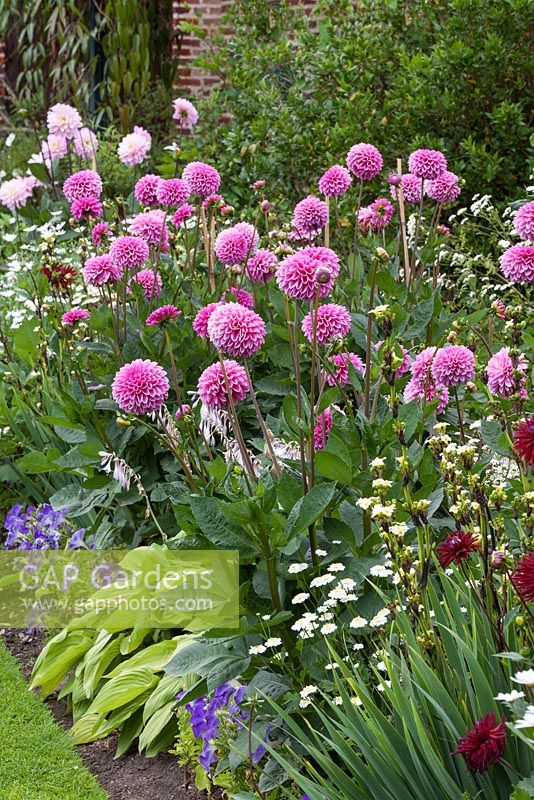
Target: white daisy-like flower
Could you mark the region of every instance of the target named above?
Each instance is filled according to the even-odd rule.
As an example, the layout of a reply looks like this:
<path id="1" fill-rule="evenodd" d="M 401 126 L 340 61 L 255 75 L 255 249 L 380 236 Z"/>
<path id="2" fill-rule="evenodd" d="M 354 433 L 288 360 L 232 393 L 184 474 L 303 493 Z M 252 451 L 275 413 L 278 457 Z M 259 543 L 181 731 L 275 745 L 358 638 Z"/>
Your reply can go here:
<path id="1" fill-rule="evenodd" d="M 333 698 L 333 703 L 337 706 L 341 706 L 343 702 L 342 698 L 340 696 L 336 696 L 338 697 Z"/>
<path id="2" fill-rule="evenodd" d="M 534 669 L 527 669 L 529 670 L 520 671 L 516 673 L 512 680 L 515 682 L 520 683 L 527 686 L 534 686 Z"/>
<path id="3" fill-rule="evenodd" d="M 250 655 L 256 655 L 265 653 L 267 649 L 264 645 L 260 644 L 259 645 L 255 645 L 250 647 L 248 651 Z"/>
<path id="4" fill-rule="evenodd" d="M 328 622 L 321 627 L 320 631 L 324 636 L 329 635 L 337 630 L 337 625 L 334 623 Z"/>
<path id="5" fill-rule="evenodd" d="M 380 469 L 385 466 L 385 460 L 381 458 L 377 457 L 372 460 L 370 464 L 370 468 L 373 470 L 378 469 Z"/>
<path id="6" fill-rule="evenodd" d="M 318 691 L 318 687 L 315 685 L 306 685 L 300 692 L 300 696 L 303 698 L 307 698 L 312 695 L 316 693 Z"/>
<path id="7" fill-rule="evenodd" d="M 360 697 L 352 697 L 351 699 L 351 703 L 355 706 L 359 707 L 360 706 L 364 703 L 363 702 Z"/>
<path id="8" fill-rule="evenodd" d="M 370 575 L 377 577 L 387 577 L 393 575 L 393 571 L 387 568 L 383 565 L 374 565 L 370 570 Z"/>
<path id="9" fill-rule="evenodd" d="M 534 705 L 529 705 L 526 710 L 522 719 L 517 720 L 514 727 L 518 729 L 529 728 L 534 728 Z"/>
<path id="10" fill-rule="evenodd" d="M 276 637 L 271 637 L 265 641 L 265 645 L 267 648 L 271 648 L 280 646 L 282 644 L 282 640 L 280 638 Z"/>
<path id="11" fill-rule="evenodd" d="M 315 552 L 316 555 L 320 557 L 324 557 L 327 556 L 327 551 L 326 551 L 322 549 L 316 549 Z"/>
<path id="12" fill-rule="evenodd" d="M 377 498 L 371 497 L 363 497 L 356 500 L 356 505 L 364 510 L 368 510 L 377 502 Z"/>
<path id="13" fill-rule="evenodd" d="M 292 604 L 297 605 L 302 603 L 306 601 L 310 597 L 309 593 L 302 592 L 294 596 L 292 600 Z"/>
<path id="14" fill-rule="evenodd" d="M 350 627 L 353 628 L 358 629 L 366 627 L 368 623 L 366 619 L 360 616 L 356 616 L 358 617 L 353 618 L 350 623 Z"/>
<path id="15" fill-rule="evenodd" d="M 335 580 L 335 576 L 331 574 L 326 574 L 321 576 L 318 576 L 311 581 L 310 586 L 314 588 L 327 585 Z"/>
<path id="16" fill-rule="evenodd" d="M 514 690 L 508 693 L 501 692 L 493 699 L 495 699 L 501 702 L 511 703 L 526 696 L 525 693 L 521 691 Z"/>
<path id="17" fill-rule="evenodd" d="M 308 564 L 306 563 L 294 563 L 288 566 L 288 573 L 291 574 L 297 574 L 304 571 L 308 569 Z"/>
<path id="18" fill-rule="evenodd" d="M 373 617 L 369 623 L 370 627 L 377 628 L 375 627 L 380 627 L 386 624 L 388 620 L 388 616 L 389 616 L 391 612 L 388 608 L 383 608 Z"/>
<path id="19" fill-rule="evenodd" d="M 333 573 L 336 572 L 341 572 L 345 570 L 347 568 L 341 563 L 336 563 L 329 564 L 328 571 Z"/>
<path id="20" fill-rule="evenodd" d="M 358 651 L 364 649 L 364 644 L 360 642 L 358 642 L 353 645 L 353 651 Z"/>

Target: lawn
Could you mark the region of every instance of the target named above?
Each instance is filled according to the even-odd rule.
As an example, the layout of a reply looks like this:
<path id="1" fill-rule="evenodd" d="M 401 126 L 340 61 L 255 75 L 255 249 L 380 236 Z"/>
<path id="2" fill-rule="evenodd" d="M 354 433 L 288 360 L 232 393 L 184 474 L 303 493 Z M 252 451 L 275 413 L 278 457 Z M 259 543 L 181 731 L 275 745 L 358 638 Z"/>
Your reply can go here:
<path id="1" fill-rule="evenodd" d="M 15 660 L 0 642 L 0 682 L 3 692 L 2 702 L 0 706 L 0 797 L 4 800 L 108 800 L 108 795 L 87 770 L 78 756 L 68 734 L 54 722 L 49 710 L 40 698 L 29 691 Z"/>

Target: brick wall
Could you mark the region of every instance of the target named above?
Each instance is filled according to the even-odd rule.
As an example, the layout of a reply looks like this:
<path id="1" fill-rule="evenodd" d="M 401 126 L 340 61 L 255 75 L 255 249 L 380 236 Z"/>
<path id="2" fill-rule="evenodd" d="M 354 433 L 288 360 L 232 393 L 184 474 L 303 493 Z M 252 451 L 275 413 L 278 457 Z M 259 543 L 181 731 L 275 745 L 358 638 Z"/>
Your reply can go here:
<path id="1" fill-rule="evenodd" d="M 187 2 L 176 0 L 173 3 L 173 18 L 172 23 L 175 30 L 179 27 L 181 22 L 188 22 L 200 26 L 205 33 L 205 37 L 201 38 L 191 33 L 187 33 L 176 40 L 175 53 L 180 59 L 178 85 L 185 88 L 194 94 L 205 94 L 219 80 L 216 76 L 191 63 L 210 46 L 210 38 L 216 33 L 220 32 L 222 17 L 231 4 L 231 0 L 191 0 Z M 301 6 L 303 10 L 315 6 L 316 0 L 290 0 L 292 5 Z M 274 0 L 265 0 L 266 3 Z"/>

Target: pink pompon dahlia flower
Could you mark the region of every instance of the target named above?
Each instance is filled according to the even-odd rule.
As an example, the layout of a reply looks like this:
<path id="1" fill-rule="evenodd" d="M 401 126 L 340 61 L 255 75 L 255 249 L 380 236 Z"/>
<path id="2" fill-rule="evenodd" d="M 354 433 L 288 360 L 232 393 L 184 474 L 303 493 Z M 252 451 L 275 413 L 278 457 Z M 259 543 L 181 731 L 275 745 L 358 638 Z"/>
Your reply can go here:
<path id="1" fill-rule="evenodd" d="M 491 393 L 497 396 L 506 397 L 513 395 L 516 391 L 523 392 L 526 382 L 526 372 L 528 365 L 528 361 L 522 353 L 518 357 L 515 369 L 514 364 L 510 355 L 510 348 L 504 347 L 490 358 L 487 367 L 487 381 L 488 387 Z"/>
<path id="2" fill-rule="evenodd" d="M 452 755 L 463 755 L 466 760 L 467 769 L 472 772 L 484 773 L 491 765 L 499 762 L 506 751 L 506 720 L 504 719 L 497 724 L 495 712 L 491 712 L 477 721 L 471 730 L 470 730 L 460 738 L 456 749 Z"/>
<path id="3" fill-rule="evenodd" d="M 327 444 L 330 431 L 332 427 L 332 416 L 330 408 L 326 408 L 323 412 L 318 415 L 316 424 L 314 427 L 313 435 L 314 439 L 314 448 L 316 451 L 324 449 Z"/>
<path id="4" fill-rule="evenodd" d="M 97 219 L 102 215 L 103 209 L 103 205 L 99 198 L 95 197 L 83 197 L 74 200 L 71 205 L 71 213 L 75 220 L 88 219 Z"/>
<path id="5" fill-rule="evenodd" d="M 520 423 L 517 427 L 514 434 L 513 443 L 515 452 L 530 466 L 534 468 L 534 416 L 531 416 Z"/>
<path id="6" fill-rule="evenodd" d="M 352 182 L 352 177 L 347 169 L 340 165 L 334 165 L 327 170 L 321 177 L 318 184 L 320 192 L 327 197 L 336 197 L 345 194 L 350 187 Z"/>
<path id="7" fill-rule="evenodd" d="M 181 315 L 181 311 L 173 305 L 164 305 L 150 313 L 147 318 L 145 324 L 150 327 L 158 326 L 171 321 L 177 318 Z"/>
<path id="8" fill-rule="evenodd" d="M 155 412 L 160 408 L 167 398 L 169 390 L 169 382 L 165 370 L 158 364 L 150 360 L 137 359 L 132 362 L 125 364 L 116 374 L 112 386 L 112 397 L 123 411 L 137 415 Z"/>
<path id="9" fill-rule="evenodd" d="M 168 229 L 166 223 L 166 215 L 164 211 L 157 209 L 146 212 L 143 212 L 134 217 L 129 225 L 128 229 L 130 233 L 141 238 L 150 246 L 163 248 L 167 246 L 168 242 Z"/>
<path id="10" fill-rule="evenodd" d="M 500 258 L 500 266 L 501 270 L 507 279 L 514 283 L 534 283 L 534 246 L 529 245 L 517 244 L 505 251 Z"/>
<path id="11" fill-rule="evenodd" d="M 219 233 L 215 241 L 215 252 L 219 260 L 224 264 L 230 266 L 234 266 L 242 262 L 255 253 L 259 239 L 256 229 L 251 225 L 247 223 L 239 223 L 231 227 L 226 228 Z"/>
<path id="12" fill-rule="evenodd" d="M 425 190 L 428 197 L 441 204 L 449 203 L 455 201 L 461 193 L 461 189 L 458 183 L 458 176 L 449 171 L 445 170 L 438 178 L 429 181 L 425 183 Z"/>
<path id="13" fill-rule="evenodd" d="M 349 364 L 352 364 L 356 371 L 363 376 L 365 371 L 365 366 L 362 360 L 357 354 L 350 352 L 346 352 L 332 355 L 328 360 L 333 366 L 332 371 L 323 373 L 329 386 L 342 385 L 346 385 L 350 382 L 349 373 Z"/>
<path id="14" fill-rule="evenodd" d="M 85 197 L 94 197 L 99 198 L 102 191 L 102 181 L 98 173 L 92 170 L 82 170 L 72 174 L 66 179 L 63 185 L 63 191 L 66 198 L 70 203 L 77 199 Z"/>
<path id="15" fill-rule="evenodd" d="M 373 180 L 381 172 L 383 164 L 383 159 L 379 150 L 373 145 L 366 143 L 359 143 L 351 147 L 347 155 L 346 162 L 349 169 L 357 178 L 363 181 Z"/>
<path id="16" fill-rule="evenodd" d="M 191 131 L 197 123 L 199 118 L 198 112 L 192 102 L 184 98 L 176 98 L 173 102 L 173 118 L 178 124 L 182 130 Z"/>
<path id="17" fill-rule="evenodd" d="M 236 302 L 220 303 L 210 315 L 207 326 L 209 339 L 220 352 L 235 357 L 249 357 L 259 350 L 264 342 L 266 331 L 265 323 L 257 313 Z"/>
<path id="18" fill-rule="evenodd" d="M 64 313 L 61 318 L 61 321 L 64 326 L 71 327 L 80 321 L 88 319 L 90 316 L 89 312 L 85 309 L 75 308 Z"/>
<path id="19" fill-rule="evenodd" d="M 20 177 L 11 179 L 0 184 L 0 204 L 5 206 L 12 212 L 19 208 L 23 207 L 31 196 L 35 185 L 35 180 L 27 177 Z"/>
<path id="20" fill-rule="evenodd" d="M 308 251 L 312 248 L 304 248 L 288 256 L 280 263 L 276 275 L 277 283 L 281 291 L 291 298 L 313 302 L 318 291 L 320 299 L 326 297 L 333 287 L 334 275 L 332 270 L 330 279 L 326 282 L 317 282 L 316 277 L 317 270 L 326 266 L 323 260 Z"/>
<path id="21" fill-rule="evenodd" d="M 429 403 L 438 398 L 437 414 L 440 414 L 444 410 L 448 403 L 449 397 L 448 389 L 446 387 L 436 383 L 432 373 L 432 367 L 434 359 L 438 351 L 437 347 L 431 346 L 426 348 L 417 355 L 411 365 L 411 372 L 412 376 L 409 382 L 404 389 L 404 398 L 405 402 L 410 402 L 414 400 L 424 400 Z"/>
<path id="22" fill-rule="evenodd" d="M 203 162 L 195 161 L 187 164 L 182 173 L 182 178 L 189 186 L 191 194 L 204 198 L 218 191 L 221 180 L 219 172 L 213 167 Z"/>
<path id="23" fill-rule="evenodd" d="M 402 194 L 405 203 L 416 204 L 420 203 L 422 196 L 422 183 L 420 179 L 410 173 L 402 174 L 400 183 L 402 188 Z M 391 185 L 390 193 L 393 199 L 397 200 L 397 189 L 395 185 Z"/>
<path id="24" fill-rule="evenodd" d="M 144 206 L 153 206 L 157 204 L 157 191 L 161 178 L 157 175 L 149 173 L 140 178 L 136 183 L 134 189 L 134 196 L 139 203 Z"/>
<path id="25" fill-rule="evenodd" d="M 439 349 L 436 354 L 433 360 L 431 369 L 433 378 L 437 385 L 447 387 L 452 386 L 465 385 L 474 378 L 475 358 L 473 352 L 467 347 L 460 345 L 451 345 Z"/>
<path id="26" fill-rule="evenodd" d="M 255 254 L 248 259 L 246 266 L 247 273 L 250 280 L 256 283 L 265 283 L 272 278 L 276 271 L 278 261 L 276 255 L 271 251 L 264 249 L 258 249 Z"/>
<path id="27" fill-rule="evenodd" d="M 338 277 L 340 270 L 340 260 L 337 254 L 330 248 L 321 246 L 308 246 L 300 249 L 298 252 L 315 260 L 317 268 L 321 266 L 327 267 L 334 278 Z"/>
<path id="28" fill-rule="evenodd" d="M 292 225 L 301 236 L 314 236 L 319 234 L 325 226 L 328 220 L 328 208 L 325 202 L 310 194 L 296 205 L 293 214 Z"/>
<path id="29" fill-rule="evenodd" d="M 188 200 L 190 193 L 188 184 L 183 179 L 177 178 L 172 178 L 167 180 L 161 179 L 158 184 L 156 191 L 157 200 L 162 206 L 178 207 Z"/>
<path id="30" fill-rule="evenodd" d="M 143 289 L 146 298 L 149 299 L 157 297 L 162 289 L 162 280 L 160 274 L 151 269 L 144 269 L 133 275 L 128 284 L 128 289 L 132 290 L 130 285 L 132 282 L 140 285 Z"/>
<path id="31" fill-rule="evenodd" d="M 110 247 L 109 253 L 115 264 L 124 269 L 136 269 L 142 266 L 146 262 L 149 257 L 149 246 L 144 240 L 136 236 L 121 236 L 114 240 Z"/>
<path id="32" fill-rule="evenodd" d="M 316 328 L 316 340 L 318 344 L 324 344 L 332 339 L 344 337 L 348 332 L 350 328 L 351 320 L 350 315 L 346 308 L 337 304 L 331 303 L 322 305 L 317 308 L 317 314 L 310 312 L 304 317 L 301 327 L 304 334 L 309 341 L 313 343 L 314 335 L 314 321 Z"/>
<path id="33" fill-rule="evenodd" d="M 530 603 L 534 602 L 534 550 L 522 556 L 517 563 L 512 573 L 512 582 L 515 589 L 525 603 Z"/>
<path id="34" fill-rule="evenodd" d="M 468 559 L 471 553 L 479 549 L 479 537 L 470 532 L 460 530 L 449 533 L 445 538 L 436 548 L 439 561 L 442 567 L 448 567 L 453 563 L 459 565 Z"/>
<path id="35" fill-rule="evenodd" d="M 51 134 L 63 136 L 68 139 L 74 138 L 75 134 L 82 126 L 82 121 L 80 115 L 76 109 L 70 105 L 58 103 L 50 107 L 47 113 L 47 125 L 48 129 Z"/>
<path id="36" fill-rule="evenodd" d="M 81 129 L 77 130 L 73 138 L 73 145 L 76 155 L 80 158 L 87 160 L 95 158 L 99 146 L 97 138 L 93 131 L 87 127 L 82 127 Z"/>
<path id="37" fill-rule="evenodd" d="M 193 322 L 193 330 L 202 338 L 208 338 L 208 325 L 209 319 L 214 310 L 221 304 L 219 303 L 211 303 L 199 310 Z"/>
<path id="38" fill-rule="evenodd" d="M 43 141 L 41 145 L 40 151 L 44 160 L 48 164 L 53 161 L 60 159 L 67 155 L 68 149 L 68 140 L 63 136 L 53 134 L 49 134 L 46 140 Z"/>
<path id="39" fill-rule="evenodd" d="M 121 162 L 127 166 L 134 167 L 139 165 L 146 159 L 151 148 L 151 136 L 146 130 L 139 126 L 135 126 L 133 132 L 124 136 L 118 146 L 117 152 Z"/>
<path id="40" fill-rule="evenodd" d="M 174 214 L 172 218 L 172 222 L 175 227 L 179 227 L 191 216 L 195 213 L 195 206 L 185 203 L 178 208 Z"/>
<path id="41" fill-rule="evenodd" d="M 103 241 L 103 237 L 110 237 L 111 233 L 107 222 L 103 221 L 96 224 L 92 229 L 91 234 L 91 238 L 93 243 L 97 248 L 101 245 Z"/>
<path id="42" fill-rule="evenodd" d="M 422 180 L 434 180 L 441 176 L 447 169 L 447 161 L 444 155 L 441 151 L 428 149 L 422 149 L 416 150 L 410 154 L 408 161 L 409 172 Z"/>
<path id="43" fill-rule="evenodd" d="M 534 241 L 534 200 L 526 203 L 517 210 L 514 216 L 514 229 L 522 239 L 527 240 Z"/>
<path id="44" fill-rule="evenodd" d="M 240 289 L 233 287 L 226 292 L 225 292 L 221 298 L 221 302 L 236 302 L 249 309 L 253 309 L 254 305 L 254 299 L 248 291 L 244 289 Z M 225 296 L 229 293 L 231 296 L 228 298 Z"/>
<path id="45" fill-rule="evenodd" d="M 385 198 L 379 197 L 372 202 L 368 208 L 370 213 L 369 220 L 370 227 L 373 232 L 378 232 L 384 229 L 392 219 L 393 215 L 393 207 L 389 201 Z"/>
<path id="46" fill-rule="evenodd" d="M 107 284 L 116 282 L 121 278 L 123 269 L 115 263 L 109 254 L 94 256 L 86 260 L 83 269 L 83 276 L 85 283 L 98 287 Z"/>
<path id="47" fill-rule="evenodd" d="M 249 390 L 249 383 L 245 369 L 234 360 L 224 359 L 224 370 L 220 362 L 216 362 L 205 369 L 198 380 L 198 393 L 203 404 L 212 409 L 226 409 L 229 404 L 228 390 L 232 401 L 236 403 L 244 398 Z"/>

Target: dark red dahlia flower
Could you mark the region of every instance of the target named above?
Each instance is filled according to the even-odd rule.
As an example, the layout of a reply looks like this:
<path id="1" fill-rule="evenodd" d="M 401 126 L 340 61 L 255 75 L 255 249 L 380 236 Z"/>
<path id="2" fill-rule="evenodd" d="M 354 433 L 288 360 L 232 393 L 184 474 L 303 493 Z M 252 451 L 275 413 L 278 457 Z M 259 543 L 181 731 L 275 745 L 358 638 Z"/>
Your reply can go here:
<path id="1" fill-rule="evenodd" d="M 524 602 L 534 602 L 534 551 L 525 554 L 521 557 L 512 573 L 512 582 L 514 587 Z"/>
<path id="2" fill-rule="evenodd" d="M 460 564 L 468 558 L 471 553 L 478 549 L 479 544 L 477 536 L 470 532 L 460 530 L 449 534 L 438 546 L 436 550 L 440 564 L 444 567 L 448 567 L 451 563 Z"/>
<path id="3" fill-rule="evenodd" d="M 42 272 L 47 278 L 52 286 L 55 288 L 67 289 L 71 287 L 75 280 L 77 275 L 77 271 L 73 266 L 56 263 L 42 268 Z"/>
<path id="4" fill-rule="evenodd" d="M 504 719 L 496 725 L 496 713 L 491 712 L 476 722 L 473 728 L 460 738 L 457 748 L 451 755 L 465 755 L 467 769 L 473 772 L 483 773 L 493 764 L 498 762 L 504 754 L 506 747 L 506 723 Z"/>
<path id="5" fill-rule="evenodd" d="M 523 459 L 529 466 L 534 467 L 534 417 L 530 417 L 519 424 L 514 435 L 514 449 Z"/>

